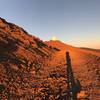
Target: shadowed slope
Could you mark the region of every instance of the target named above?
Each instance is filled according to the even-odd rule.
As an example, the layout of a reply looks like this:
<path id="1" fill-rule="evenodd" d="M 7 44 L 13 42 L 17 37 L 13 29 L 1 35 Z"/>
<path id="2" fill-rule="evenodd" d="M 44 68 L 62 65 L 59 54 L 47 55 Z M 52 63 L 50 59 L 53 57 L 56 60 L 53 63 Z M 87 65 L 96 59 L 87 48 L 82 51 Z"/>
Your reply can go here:
<path id="1" fill-rule="evenodd" d="M 16 25 L 5 21 L 4 19 L 0 18 L 0 100 L 6 100 L 4 99 L 11 100 L 17 100 L 21 99 L 26 100 L 34 99 L 35 98 L 34 96 L 35 94 L 37 98 L 38 93 L 33 93 L 36 91 L 33 88 L 34 81 L 37 81 L 37 77 L 41 78 L 44 77 L 44 74 L 42 75 L 44 68 L 43 68 L 46 64 L 47 60 L 49 60 L 53 53 L 57 51 L 52 48 L 51 48 L 38 38 L 34 36 L 29 35 L 25 30 L 20 27 Z M 40 81 L 36 82 L 37 84 L 37 86 L 35 88 L 39 85 L 38 84 L 42 85 L 42 82 L 45 80 L 42 80 L 40 84 Z M 39 88 L 40 90 L 40 85 Z"/>

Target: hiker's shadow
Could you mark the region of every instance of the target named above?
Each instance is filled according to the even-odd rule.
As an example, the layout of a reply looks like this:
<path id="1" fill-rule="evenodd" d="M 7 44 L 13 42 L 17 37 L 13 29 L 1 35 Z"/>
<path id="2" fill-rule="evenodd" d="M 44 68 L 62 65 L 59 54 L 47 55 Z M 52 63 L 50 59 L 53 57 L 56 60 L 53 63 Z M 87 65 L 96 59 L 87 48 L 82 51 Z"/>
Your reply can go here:
<path id="1" fill-rule="evenodd" d="M 81 87 L 82 87 L 80 82 L 77 78 L 75 82 L 75 87 L 76 93 L 79 93 L 81 91 Z"/>

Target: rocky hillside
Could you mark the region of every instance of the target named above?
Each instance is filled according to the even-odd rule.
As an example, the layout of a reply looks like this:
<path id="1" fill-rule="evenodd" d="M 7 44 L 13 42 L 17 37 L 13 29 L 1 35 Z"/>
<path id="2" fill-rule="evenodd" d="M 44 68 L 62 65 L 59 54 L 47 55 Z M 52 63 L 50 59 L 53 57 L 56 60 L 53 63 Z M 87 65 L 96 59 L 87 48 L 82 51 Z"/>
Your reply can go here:
<path id="1" fill-rule="evenodd" d="M 38 91 L 43 84 L 40 82 L 44 82 L 46 80 L 38 81 L 37 83 L 37 78 L 38 80 L 43 78 L 46 77 L 44 73 L 44 68 L 47 64 L 47 63 L 51 58 L 52 56 L 57 50 L 54 49 L 45 44 L 45 43 L 38 38 L 34 36 L 29 35 L 25 30 L 18 26 L 14 24 L 8 22 L 1 18 L 0 19 L 0 100 L 22 100 L 31 100 L 31 98 L 35 100 L 35 98 L 41 98 L 37 96 L 40 94 L 35 90 L 38 87 Z M 39 85 L 39 88 L 38 86 L 36 85 Z M 35 92 L 37 93 L 34 93 Z"/>
<path id="2" fill-rule="evenodd" d="M 68 88 L 66 72 L 66 58 L 65 56 L 66 50 L 69 51 L 72 63 L 72 66 L 75 78 L 79 80 L 82 88 L 82 91 L 85 91 L 86 95 L 86 98 L 89 98 L 89 100 L 100 100 L 100 84 L 100 56 L 98 51 L 98 53 L 92 52 L 71 46 L 63 43 L 59 41 L 52 41 L 44 42 L 38 38 L 34 36 L 29 35 L 24 29 L 14 24 L 8 22 L 1 18 L 0 19 L 0 100 L 68 100 L 69 95 Z"/>

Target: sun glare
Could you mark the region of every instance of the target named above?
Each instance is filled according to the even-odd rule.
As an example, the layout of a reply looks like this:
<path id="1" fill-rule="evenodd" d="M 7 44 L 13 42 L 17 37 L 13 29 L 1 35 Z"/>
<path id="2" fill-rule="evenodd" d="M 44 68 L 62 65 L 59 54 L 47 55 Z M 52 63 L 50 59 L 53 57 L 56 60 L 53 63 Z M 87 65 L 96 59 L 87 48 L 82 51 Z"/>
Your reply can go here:
<path id="1" fill-rule="evenodd" d="M 58 40 L 56 36 L 53 36 L 51 40 L 54 41 Z"/>

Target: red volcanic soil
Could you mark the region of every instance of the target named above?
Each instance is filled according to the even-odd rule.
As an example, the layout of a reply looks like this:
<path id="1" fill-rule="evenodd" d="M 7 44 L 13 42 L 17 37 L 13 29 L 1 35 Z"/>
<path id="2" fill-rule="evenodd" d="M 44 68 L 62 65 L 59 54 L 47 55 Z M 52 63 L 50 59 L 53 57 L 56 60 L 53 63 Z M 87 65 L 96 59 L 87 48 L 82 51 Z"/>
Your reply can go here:
<path id="1" fill-rule="evenodd" d="M 41 98 L 37 96 L 40 94 L 43 89 L 44 89 L 42 85 L 45 80 L 39 81 L 37 81 L 37 79 L 38 75 L 40 79 L 43 77 L 47 77 L 43 74 L 44 72 L 44 67 L 45 67 L 47 63 L 45 62 L 48 61 L 51 57 L 51 56 L 55 51 L 55 50 L 51 48 L 38 38 L 34 36 L 29 35 L 25 30 L 20 27 L 16 25 L 5 21 L 4 19 L 0 18 L 0 100 L 20 100 L 18 99 L 26 100 L 30 100 L 31 98 L 35 100 L 35 98 Z M 41 91 L 39 91 L 39 93 L 35 90 L 38 86 L 38 90 L 41 89 Z M 33 87 L 35 86 L 36 88 Z M 38 85 L 39 83 L 39 87 Z"/>
<path id="2" fill-rule="evenodd" d="M 55 56 L 56 56 L 55 59 L 57 59 L 53 62 L 57 62 L 57 61 L 61 63 L 64 62 L 62 63 L 66 63 L 65 60 L 65 56 L 66 50 L 69 51 L 72 63 L 73 70 L 75 77 L 76 78 L 80 80 L 82 87 L 83 90 L 86 90 L 89 96 L 90 100 L 99 100 L 100 98 L 100 88 L 99 90 L 100 84 L 99 86 L 100 82 L 100 52 L 98 51 L 93 52 L 93 50 L 89 50 L 77 48 L 76 47 L 65 44 L 60 41 L 46 41 L 46 45 L 47 43 L 48 45 L 59 49 L 59 53 L 58 51 Z"/>
<path id="3" fill-rule="evenodd" d="M 0 100 L 67 100 L 69 96 L 68 92 L 68 88 L 66 72 L 66 56 L 65 54 L 67 50 L 70 54 L 72 65 L 72 67 L 75 79 L 79 80 L 82 87 L 82 91 L 85 91 L 89 100 L 100 100 L 100 84 L 100 57 L 99 52 L 97 53 L 92 51 L 80 49 L 63 43 L 59 41 L 52 41 L 44 42 L 38 38 L 34 36 L 29 35 L 24 29 L 14 24 L 8 22 L 1 18 L 0 19 Z"/>
<path id="4" fill-rule="evenodd" d="M 95 56 L 99 57 L 100 55 L 100 51 L 95 52 L 97 51 L 94 52 L 91 50 L 82 49 L 69 45 L 62 42 L 58 40 L 56 41 L 51 41 L 53 40 L 49 41 L 44 42 L 48 45 L 56 48 L 59 49 L 59 52 L 57 52 L 56 56 L 60 56 L 56 58 L 63 58 L 61 57 L 65 58 L 65 54 L 67 50 L 68 51 L 70 52 L 70 56 L 73 64 L 75 65 L 76 64 L 82 64 L 82 62 L 87 61 L 87 58 L 88 60 L 90 55 L 91 55 L 95 57 Z"/>

